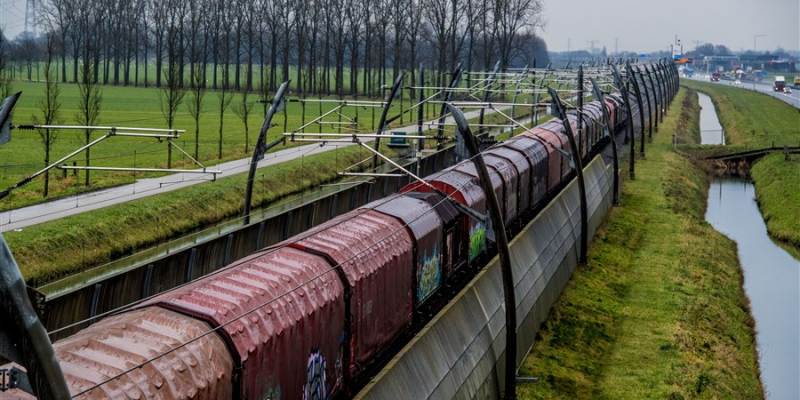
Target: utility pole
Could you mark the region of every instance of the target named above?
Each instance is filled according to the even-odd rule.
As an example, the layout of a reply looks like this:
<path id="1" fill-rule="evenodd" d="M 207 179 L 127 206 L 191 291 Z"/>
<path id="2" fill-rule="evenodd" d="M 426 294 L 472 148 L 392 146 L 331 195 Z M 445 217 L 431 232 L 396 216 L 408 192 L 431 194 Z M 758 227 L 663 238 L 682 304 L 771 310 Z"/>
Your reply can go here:
<path id="1" fill-rule="evenodd" d="M 756 34 L 758 35 L 754 35 L 754 48 L 753 52 L 754 60 L 758 59 L 757 58 L 756 47 L 756 42 L 758 37 L 763 37 L 767 35 L 763 34 Z M 755 85 L 755 77 L 753 77 L 753 90 L 756 90 Z M 758 65 L 755 63 L 754 61 L 754 65 Z M 755 68 L 752 69 L 755 70 Z"/>
<path id="2" fill-rule="evenodd" d="M 36 28 L 37 23 L 36 16 L 36 0 L 27 0 L 26 3 L 25 15 L 24 28 L 25 32 L 28 32 L 30 28 L 32 31 L 32 37 L 35 38 L 36 36 Z"/>
<path id="3" fill-rule="evenodd" d="M 595 52 L 595 43 L 599 42 L 599 40 L 586 40 L 587 43 L 590 44 L 590 51 L 593 56 L 594 56 Z"/>

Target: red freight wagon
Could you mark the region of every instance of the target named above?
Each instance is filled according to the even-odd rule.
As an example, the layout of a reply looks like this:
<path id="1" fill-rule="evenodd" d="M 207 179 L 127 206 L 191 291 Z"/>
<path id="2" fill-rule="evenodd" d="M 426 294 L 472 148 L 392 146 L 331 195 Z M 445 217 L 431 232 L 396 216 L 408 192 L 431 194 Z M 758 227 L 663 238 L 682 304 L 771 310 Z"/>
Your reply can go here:
<path id="1" fill-rule="evenodd" d="M 427 182 L 438 190 L 470 208 L 480 215 L 486 215 L 486 202 L 482 187 L 472 176 L 466 173 L 452 169 L 448 169 L 444 171 L 425 178 Z M 468 250 L 468 260 L 473 262 L 486 248 L 485 235 L 486 228 L 485 224 L 463 213 L 461 226 L 462 234 Z M 432 192 L 432 189 L 418 182 L 414 182 L 400 189 L 399 193 L 405 193 L 410 191 L 425 192 Z"/>
<path id="2" fill-rule="evenodd" d="M 494 168 L 487 166 L 489 172 L 489 176 L 491 181 L 491 185 L 500 204 L 502 214 L 503 214 L 505 223 L 509 221 L 508 213 L 506 209 L 505 199 L 507 195 L 505 185 L 502 177 Z M 480 185 L 478 172 L 473 162 L 467 162 L 465 163 L 461 163 L 453 167 L 454 170 L 467 174 L 473 178 L 476 184 Z"/>
<path id="3" fill-rule="evenodd" d="M 350 361 L 348 368 L 351 377 L 357 377 L 368 363 L 376 358 L 398 334 L 402 333 L 412 321 L 412 303 L 413 244 L 411 237 L 402 224 L 393 217 L 373 211 L 355 210 L 338 217 L 302 234 L 296 241 L 288 240 L 293 247 L 324 256 L 334 266 L 338 266 L 350 291 L 350 301 L 347 312 L 349 324 L 345 333 L 345 343 L 349 343 Z"/>
<path id="4" fill-rule="evenodd" d="M 564 159 L 563 155 L 554 149 L 554 147 L 567 151 L 565 145 L 562 141 L 560 136 L 550 131 L 535 126 L 532 130 L 521 133 L 522 136 L 527 136 L 539 141 L 546 149 L 548 153 L 548 180 L 547 192 L 551 192 L 556 186 L 560 184 L 562 177 L 562 163 L 567 163 L 568 167 L 568 160 Z"/>
<path id="5" fill-rule="evenodd" d="M 569 140 L 564 131 L 564 126 L 561 121 L 551 120 L 533 129 L 538 133 L 540 137 L 547 137 L 541 132 L 549 132 L 553 134 L 551 141 L 554 142 L 560 142 L 562 150 L 568 153 L 571 153 L 571 149 Z M 568 158 L 562 155 L 558 158 L 560 165 L 560 173 L 559 182 L 563 181 L 571 170 Z"/>
<path id="6" fill-rule="evenodd" d="M 158 296 L 148 302 L 199 318 L 216 327 L 230 348 L 234 364 L 240 371 L 234 378 L 233 398 L 261 399 L 278 397 L 295 399 L 316 397 L 325 398 L 339 390 L 342 379 L 341 365 L 344 354 L 343 338 L 345 315 L 344 288 L 336 273 L 324 258 L 295 249 L 284 247 L 259 253 L 241 260 L 219 272 L 175 290 Z"/>
<path id="7" fill-rule="evenodd" d="M 546 194 L 548 186 L 548 158 L 549 150 L 539 141 L 529 136 L 522 135 L 518 135 L 502 143 L 499 147 L 507 147 L 524 154 L 531 168 L 530 179 L 530 187 L 528 190 L 531 194 L 531 205 L 536 207 Z"/>
<path id="8" fill-rule="evenodd" d="M 414 241 L 414 299 L 415 305 L 421 304 L 440 288 L 443 280 L 442 267 L 442 261 L 443 247 L 441 241 L 443 237 L 443 229 L 442 222 L 437 213 L 430 204 L 422 200 L 402 195 L 395 194 L 387 198 L 375 201 L 362 207 L 364 209 L 371 209 L 395 217 L 405 226 Z"/>
<path id="9" fill-rule="evenodd" d="M 496 146 L 488 150 L 484 153 L 501 158 L 507 163 L 511 164 L 516 176 L 517 180 L 514 184 L 517 201 L 515 205 L 518 211 L 518 215 L 523 213 L 529 209 L 531 205 L 530 196 L 531 198 L 530 175 L 530 166 L 524 154 L 510 147 Z"/>
<path id="10" fill-rule="evenodd" d="M 148 307 L 106 318 L 75 334 L 54 344 L 54 351 L 73 396 L 133 367 L 131 372 L 118 379 L 114 379 L 78 397 L 78 399 L 143 399 L 160 398 L 227 399 L 233 397 L 231 382 L 233 364 L 225 343 L 215 334 L 204 335 L 212 329 L 205 322 L 158 307 Z M 176 352 L 160 357 L 154 357 L 185 344 L 186 351 Z"/>
<path id="11" fill-rule="evenodd" d="M 467 264 L 467 256 L 466 247 L 462 245 L 462 232 L 460 228 L 461 215 L 452 203 L 452 200 L 447 200 L 442 196 L 436 193 L 430 192 L 425 193 L 415 192 L 404 193 L 410 197 L 425 201 L 433 207 L 442 221 L 444 233 L 443 259 L 443 270 L 446 280 L 451 279 L 454 273 L 459 270 L 462 266 Z"/>
<path id="12" fill-rule="evenodd" d="M 512 164 L 506 160 L 489 153 L 485 153 L 483 158 L 489 172 L 489 175 L 504 217 L 504 222 L 507 227 L 517 218 L 517 185 L 518 175 L 516 170 Z M 479 176 L 475 164 L 468 161 L 455 169 L 466 172 L 478 179 Z"/>

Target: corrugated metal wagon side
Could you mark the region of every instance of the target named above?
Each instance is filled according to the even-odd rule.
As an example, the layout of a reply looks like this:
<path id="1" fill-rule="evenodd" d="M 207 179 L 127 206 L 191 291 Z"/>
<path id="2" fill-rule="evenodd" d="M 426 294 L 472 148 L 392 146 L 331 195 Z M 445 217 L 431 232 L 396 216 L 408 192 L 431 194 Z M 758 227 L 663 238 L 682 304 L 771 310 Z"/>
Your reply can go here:
<path id="1" fill-rule="evenodd" d="M 466 173 L 452 169 L 448 169 L 443 172 L 424 178 L 427 182 L 438 190 L 470 208 L 479 214 L 486 215 L 486 200 L 481 186 L 472 176 Z M 486 250 L 486 225 L 462 213 L 461 224 L 464 252 L 468 256 L 466 261 L 471 262 Z M 422 192 L 434 192 L 431 188 L 415 182 L 401 189 L 399 193 L 405 193 L 413 191 Z"/>
<path id="2" fill-rule="evenodd" d="M 364 206 L 362 208 L 375 210 L 393 217 L 406 226 L 414 242 L 414 304 L 418 305 L 424 302 L 440 288 L 443 280 L 442 267 L 443 248 L 442 244 L 443 230 L 442 221 L 432 206 L 425 201 L 403 195 L 393 195 L 386 199 L 382 199 Z"/>
<path id="3" fill-rule="evenodd" d="M 159 358 L 155 357 L 205 334 L 211 329 L 206 323 L 171 311 L 156 307 L 148 307 L 107 318 L 66 339 L 56 342 L 54 347 L 71 392 L 75 395 L 140 364 L 141 366 L 82 395 L 77 399 L 213 399 L 232 398 L 231 378 L 233 367 L 230 355 L 223 341 L 215 334 L 210 334 L 186 344 L 184 348 Z"/>
<path id="4" fill-rule="evenodd" d="M 345 343 L 349 343 L 345 362 L 349 358 L 348 374 L 350 378 L 357 378 L 364 368 L 399 335 L 412 323 L 412 303 L 413 249 L 412 239 L 401 223 L 392 217 L 374 211 L 356 210 L 333 219 L 303 234 L 300 238 L 287 241 L 293 247 L 325 257 L 343 276 L 350 298 L 346 308 Z"/>
<path id="5" fill-rule="evenodd" d="M 291 248 L 280 248 L 263 252 L 240 261 L 216 274 L 150 300 L 147 304 L 156 304 L 203 320 L 215 327 L 220 327 L 218 332 L 231 350 L 235 369 L 233 398 L 259 399 L 270 398 L 325 398 L 341 389 L 343 376 L 341 368 L 343 354 L 344 308 L 344 289 L 336 273 L 323 258 Z"/>

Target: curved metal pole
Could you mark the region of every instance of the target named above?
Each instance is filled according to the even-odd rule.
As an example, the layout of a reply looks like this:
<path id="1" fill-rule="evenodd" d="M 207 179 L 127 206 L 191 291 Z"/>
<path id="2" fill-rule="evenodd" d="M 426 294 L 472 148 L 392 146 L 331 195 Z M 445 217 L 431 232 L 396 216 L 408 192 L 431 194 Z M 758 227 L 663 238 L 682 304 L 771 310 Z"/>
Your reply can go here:
<path id="1" fill-rule="evenodd" d="M 581 235 L 580 242 L 581 242 L 579 263 L 583 264 L 587 263 L 588 242 L 588 210 L 585 185 L 583 171 L 582 158 L 578 152 L 577 144 L 571 126 L 568 121 L 567 116 L 556 91 L 549 87 L 548 90 L 553 101 L 553 106 L 565 129 L 571 146 L 571 156 L 577 176 L 580 196 L 581 230 Z"/>
<path id="2" fill-rule="evenodd" d="M 667 87 L 668 83 L 666 77 L 663 73 L 663 65 L 660 63 L 658 63 L 658 68 L 654 67 L 656 71 L 656 76 L 659 83 L 662 96 L 662 101 L 661 106 L 659 111 L 661 122 L 663 125 L 663 120 L 669 96 Z"/>
<path id="3" fill-rule="evenodd" d="M 401 89 L 401 84 L 404 78 L 404 73 L 400 73 L 396 79 L 385 102 L 379 122 L 377 133 L 379 135 L 383 135 L 387 123 L 386 121 L 388 112 L 391 106 L 393 100 L 398 94 Z M 378 159 L 377 154 L 373 154 L 371 167 L 374 171 L 377 167 Z M 376 137 L 374 145 L 374 149 L 379 152 L 380 141 L 380 137 Z"/>
<path id="4" fill-rule="evenodd" d="M 258 162 L 262 158 L 268 149 L 265 143 L 268 129 L 270 128 L 272 119 L 284 102 L 284 96 L 290 82 L 290 80 L 281 84 L 271 103 L 255 145 L 248 175 L 243 216 L 245 225 L 250 224 L 250 213 L 253 185 Z M 272 147 L 285 140 L 285 136 L 280 138 L 269 146 Z"/>
<path id="5" fill-rule="evenodd" d="M 447 108 L 446 103 L 452 100 L 454 92 L 450 89 L 454 89 L 460 85 L 462 72 L 462 64 L 460 61 L 453 71 L 448 86 L 448 90 L 445 91 L 443 98 L 443 102 L 441 106 L 438 123 L 437 142 L 437 150 L 441 150 L 443 148 L 444 134 L 444 123 L 446 118 Z"/>
<path id="6" fill-rule="evenodd" d="M 612 204 L 617 205 L 619 204 L 619 169 L 618 154 L 616 136 L 614 132 L 611 132 L 612 124 L 608 110 L 608 107 L 605 101 L 603 93 L 593 76 L 590 80 L 592 84 L 594 95 L 600 103 L 604 118 L 604 131 L 605 135 L 610 137 L 612 147 L 613 169 L 613 185 Z"/>
<path id="7" fill-rule="evenodd" d="M 672 98 L 673 87 L 672 76 L 665 61 L 661 60 L 661 73 L 664 79 L 665 83 L 665 93 L 668 98 Z M 669 102 L 665 102 L 663 109 L 663 115 L 666 116 L 668 112 Z"/>
<path id="8" fill-rule="evenodd" d="M 11 343 L 0 343 L 3 357 L 22 365 L 27 368 L 27 375 L 33 394 L 42 399 L 66 400 L 71 398 L 69 390 L 46 330 L 39 319 L 27 293 L 26 285 L 12 254 L 3 237 L 0 234 L 0 293 L 4 307 L 0 312 L 3 318 L 2 340 L 9 339 Z"/>
<path id="9" fill-rule="evenodd" d="M 578 97 L 577 106 L 577 117 L 578 121 L 577 126 L 578 131 L 577 134 L 578 138 L 577 142 L 578 146 L 578 153 L 579 157 L 583 157 L 583 149 L 584 145 L 583 136 L 583 118 L 584 94 L 583 85 L 584 79 L 583 68 L 583 64 L 578 65 L 577 82 L 577 93 Z"/>
<path id="10" fill-rule="evenodd" d="M 653 89 L 654 93 L 655 107 L 654 106 L 655 116 L 654 125 L 654 129 L 657 134 L 658 131 L 658 125 L 659 119 L 658 117 L 659 113 L 659 109 L 663 103 L 662 94 L 658 86 L 655 85 L 653 79 L 654 72 L 650 70 L 649 66 L 645 65 L 644 67 L 647 72 L 648 79 L 650 83 L 650 87 Z"/>
<path id="11" fill-rule="evenodd" d="M 470 129 L 467 121 L 460 109 L 448 104 L 447 106 L 458 127 L 458 131 L 462 135 L 466 147 L 476 167 L 481 185 L 485 195 L 492 220 L 496 237 L 498 241 L 498 246 L 504 295 L 506 324 L 506 350 L 504 388 L 504 399 L 511 400 L 516 399 L 516 369 L 517 339 L 516 300 L 510 254 L 506 232 L 499 202 L 492 186 L 488 170 L 478 147 L 477 141 Z"/>
<path id="12" fill-rule="evenodd" d="M 627 126 L 630 139 L 629 170 L 629 176 L 631 180 L 635 180 L 635 150 L 633 136 L 633 117 L 630 102 L 630 97 L 625 83 L 622 79 L 616 66 L 612 64 L 612 70 L 615 80 L 615 84 L 621 92 L 627 113 Z"/>
<path id="13" fill-rule="evenodd" d="M 637 66 L 637 72 L 638 76 L 641 81 L 642 85 L 641 85 L 644 90 L 644 95 L 647 100 L 648 120 L 648 135 L 652 140 L 653 119 L 653 115 L 651 103 L 653 103 L 655 96 L 655 92 L 652 100 L 649 93 L 649 89 L 643 73 L 641 71 L 641 66 Z M 643 136 L 644 138 L 644 132 L 642 132 Z"/>
<path id="14" fill-rule="evenodd" d="M 644 131 L 645 125 L 643 100 L 641 92 L 639 86 L 639 81 L 637 78 L 636 73 L 628 62 L 626 66 L 629 81 L 631 81 L 634 88 L 637 104 L 639 109 L 640 131 L 641 142 L 640 149 L 640 154 L 643 158 L 645 155 L 645 148 Z"/>

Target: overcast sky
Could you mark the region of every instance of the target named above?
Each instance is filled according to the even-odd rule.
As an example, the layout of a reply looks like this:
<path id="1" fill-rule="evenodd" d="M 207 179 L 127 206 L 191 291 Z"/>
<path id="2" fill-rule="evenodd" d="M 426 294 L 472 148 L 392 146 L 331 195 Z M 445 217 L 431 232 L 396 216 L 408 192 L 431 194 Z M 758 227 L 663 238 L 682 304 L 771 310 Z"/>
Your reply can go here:
<path id="1" fill-rule="evenodd" d="M 641 53 L 668 49 L 678 35 L 686 51 L 693 49 L 696 41 L 727 45 L 733 51 L 753 49 L 754 35 L 766 35 L 757 39 L 757 50 L 773 50 L 779 46 L 791 51 L 800 51 L 800 0 L 550 0 L 543 0 L 545 4 L 544 18 L 549 22 L 540 35 L 544 37 L 550 51 L 566 51 L 568 46 L 573 50 L 590 49 L 590 40 L 596 41 L 594 45 L 600 50 L 605 45 L 609 53 L 614 51 L 616 38 L 619 49 Z M 11 38 L 23 30 L 26 0 L 0 0 L 0 24 Z"/>
<path id="2" fill-rule="evenodd" d="M 695 48 L 695 41 L 725 45 L 734 51 L 753 49 L 754 36 L 765 34 L 757 39 L 757 51 L 772 50 L 780 46 L 789 51 L 800 51 L 800 0 L 794 0 L 551 0 L 544 0 L 545 4 L 544 16 L 548 21 L 546 28 L 538 33 L 546 40 L 549 51 L 567 51 L 569 38 L 571 50 L 589 49 L 591 40 L 596 40 L 595 47 L 601 48 L 605 45 L 609 53 L 614 51 L 616 37 L 620 51 L 625 50 L 641 53 L 668 49 L 677 35 L 684 47 L 684 52 Z"/>

